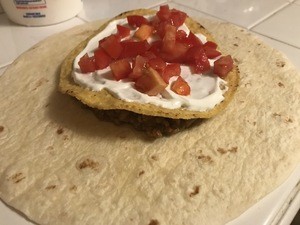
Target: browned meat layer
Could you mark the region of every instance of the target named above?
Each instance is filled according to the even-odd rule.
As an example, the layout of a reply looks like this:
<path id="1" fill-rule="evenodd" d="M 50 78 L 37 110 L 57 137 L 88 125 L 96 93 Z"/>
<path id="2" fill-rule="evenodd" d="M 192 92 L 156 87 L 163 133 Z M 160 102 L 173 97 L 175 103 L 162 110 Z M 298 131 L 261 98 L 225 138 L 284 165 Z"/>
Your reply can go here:
<path id="1" fill-rule="evenodd" d="M 199 123 L 202 119 L 191 119 L 187 120 L 183 119 L 173 119 L 161 117 L 149 116 L 144 115 L 124 110 L 94 110 L 94 112 L 99 119 L 113 122 L 118 125 L 123 124 L 129 124 L 133 126 L 137 130 L 145 132 L 148 136 L 156 138 L 173 134 L 177 133 L 182 130 L 186 129 L 194 125 Z"/>

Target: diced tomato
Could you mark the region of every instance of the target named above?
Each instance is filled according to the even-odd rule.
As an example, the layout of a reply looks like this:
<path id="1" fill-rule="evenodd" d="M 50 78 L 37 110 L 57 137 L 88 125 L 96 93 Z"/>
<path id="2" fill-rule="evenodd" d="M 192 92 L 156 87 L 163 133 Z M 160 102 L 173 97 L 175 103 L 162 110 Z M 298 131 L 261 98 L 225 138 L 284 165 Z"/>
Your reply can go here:
<path id="1" fill-rule="evenodd" d="M 158 71 L 161 75 L 162 73 L 166 67 L 166 62 L 161 59 L 162 58 L 157 57 L 155 58 L 149 59 L 148 64 L 151 67 L 157 71 Z"/>
<path id="2" fill-rule="evenodd" d="M 165 68 L 162 74 L 161 75 L 163 79 L 166 83 L 169 83 L 170 78 L 174 76 L 180 76 L 181 72 L 181 69 L 180 64 L 176 63 L 170 63 L 172 64 L 168 64 Z"/>
<path id="3" fill-rule="evenodd" d="M 176 41 L 182 42 L 180 41 L 186 40 L 187 36 L 186 32 L 183 30 L 177 30 L 176 35 Z"/>
<path id="4" fill-rule="evenodd" d="M 187 14 L 178 10 L 174 9 L 170 10 L 168 5 L 162 5 L 164 6 L 160 6 L 160 10 L 156 14 L 160 21 L 166 21 L 172 25 L 173 25 L 176 27 L 177 27 L 181 26 L 184 22 L 187 16 Z"/>
<path id="5" fill-rule="evenodd" d="M 217 44 L 216 43 L 211 41 L 207 41 L 204 45 L 204 47 L 209 47 L 210 48 L 217 49 Z"/>
<path id="6" fill-rule="evenodd" d="M 158 57 L 151 51 L 149 50 L 142 54 L 143 58 L 144 57 L 148 60 Z"/>
<path id="7" fill-rule="evenodd" d="M 134 80 L 135 80 L 141 76 L 142 76 L 143 72 L 143 68 L 144 70 L 147 62 L 147 59 L 139 55 L 135 58 L 135 60 L 133 64 L 133 69 L 131 74 L 129 74 L 129 78 L 133 79 Z"/>
<path id="8" fill-rule="evenodd" d="M 165 35 L 163 39 L 162 46 L 162 51 L 167 53 L 172 51 L 174 48 L 176 40 L 176 31 L 177 31 L 176 27 L 169 24 L 168 23 L 165 27 Z"/>
<path id="9" fill-rule="evenodd" d="M 118 34 L 119 34 L 121 38 L 124 38 L 130 35 L 130 29 L 127 27 L 121 25 L 117 25 Z"/>
<path id="10" fill-rule="evenodd" d="M 215 49 L 208 47 L 203 46 L 205 47 L 203 48 L 206 54 L 209 59 L 213 59 L 221 55 L 221 52 L 220 52 Z"/>
<path id="11" fill-rule="evenodd" d="M 117 81 L 121 79 L 127 78 L 131 72 L 132 71 L 130 63 L 128 59 L 122 59 L 113 62 L 109 65 L 111 70 L 114 77 Z"/>
<path id="12" fill-rule="evenodd" d="M 159 73 L 150 67 L 149 68 L 145 68 L 143 71 L 143 75 L 136 80 L 135 85 L 136 89 L 140 91 L 149 95 L 150 96 L 154 96 L 164 91 L 167 85 L 162 78 Z"/>
<path id="13" fill-rule="evenodd" d="M 229 72 L 233 69 L 233 61 L 230 55 L 226 55 L 228 56 L 223 56 L 219 58 L 219 59 L 214 62 L 214 67 L 213 72 L 217 75 L 222 78 L 225 78 Z"/>
<path id="14" fill-rule="evenodd" d="M 140 40 L 145 40 L 150 37 L 154 28 L 151 26 L 146 24 L 142 24 L 144 25 L 141 25 L 137 31 L 135 32 L 134 36 Z"/>
<path id="15" fill-rule="evenodd" d="M 101 44 L 109 38 L 110 38 L 110 36 L 114 36 L 118 42 L 120 42 L 122 37 L 117 33 L 118 34 L 113 34 L 109 36 L 103 38 L 104 39 L 99 40 L 99 42 L 97 43 L 99 43 L 98 47 L 101 48 L 102 48 L 101 45 Z"/>
<path id="16" fill-rule="evenodd" d="M 190 46 L 196 46 L 203 45 L 203 44 L 199 38 L 192 32 L 190 30 L 190 32 L 187 39 L 189 47 Z"/>
<path id="17" fill-rule="evenodd" d="M 171 90 L 180 95 L 182 95 L 186 96 L 190 94 L 191 90 L 189 84 L 180 76 L 179 76 L 176 81 L 173 82 L 171 86 Z"/>
<path id="18" fill-rule="evenodd" d="M 112 62 L 112 58 L 101 48 L 97 48 L 99 49 L 95 50 L 94 55 L 95 59 L 96 69 L 103 69 L 107 67 Z"/>
<path id="19" fill-rule="evenodd" d="M 121 46 L 120 42 L 115 35 L 109 35 L 101 44 L 100 42 L 100 46 L 104 49 L 106 53 L 114 59 L 117 59 L 120 55 L 122 51 L 122 44 Z"/>
<path id="20" fill-rule="evenodd" d="M 137 15 L 129 15 L 131 16 L 127 16 L 127 20 L 129 25 L 135 28 L 138 27 L 139 27 L 143 24 L 149 24 L 149 22 L 145 17 Z"/>
<path id="21" fill-rule="evenodd" d="M 168 5 L 162 5 L 159 10 L 156 14 L 158 18 L 162 21 L 165 21 L 169 19 L 170 15 L 170 10 Z"/>
<path id="22" fill-rule="evenodd" d="M 162 42 L 161 40 L 156 40 L 158 41 L 154 41 L 151 45 L 151 46 L 149 50 L 150 51 L 157 56 L 158 55 L 159 55 L 161 50 Z"/>
<path id="23" fill-rule="evenodd" d="M 96 69 L 95 61 L 94 57 L 89 57 L 88 54 L 85 54 L 85 55 L 81 57 L 78 63 L 79 66 L 82 73 L 87 73 L 94 72 Z"/>
<path id="24" fill-rule="evenodd" d="M 187 14 L 181 11 L 174 9 L 172 9 L 170 14 L 169 19 L 172 25 L 173 25 L 178 28 L 179 27 L 184 23 L 186 18 L 187 18 Z"/>
<path id="25" fill-rule="evenodd" d="M 175 44 L 173 48 L 167 53 L 163 52 L 159 52 L 158 54 L 161 58 L 167 62 L 174 62 L 183 63 L 184 61 L 184 59 L 189 48 L 188 46 L 182 43 L 175 42 Z"/>
<path id="26" fill-rule="evenodd" d="M 143 40 L 145 41 L 136 41 L 138 42 L 132 41 L 122 41 L 121 44 L 123 48 L 123 50 L 120 56 L 120 58 L 132 58 L 138 56 L 136 55 L 141 55 L 145 53 L 150 47 L 149 42 L 148 44 L 147 40 Z"/>
<path id="27" fill-rule="evenodd" d="M 210 69 L 210 65 L 208 59 L 202 46 L 195 46 L 193 47 L 192 47 L 187 51 L 185 61 L 189 64 L 191 68 L 193 73 L 204 73 L 209 71 Z"/>
<path id="28" fill-rule="evenodd" d="M 171 24 L 167 21 L 161 21 L 163 22 L 158 22 L 160 23 L 156 24 L 153 25 L 154 29 L 154 33 L 158 35 L 162 40 L 164 36 L 165 36 L 166 28 L 167 25 L 169 25 Z"/>
<path id="29" fill-rule="evenodd" d="M 206 54 L 209 59 L 213 59 L 221 55 L 221 54 L 217 49 L 216 51 L 217 45 L 217 44 L 211 41 L 207 41 L 203 46 L 203 48 Z"/>

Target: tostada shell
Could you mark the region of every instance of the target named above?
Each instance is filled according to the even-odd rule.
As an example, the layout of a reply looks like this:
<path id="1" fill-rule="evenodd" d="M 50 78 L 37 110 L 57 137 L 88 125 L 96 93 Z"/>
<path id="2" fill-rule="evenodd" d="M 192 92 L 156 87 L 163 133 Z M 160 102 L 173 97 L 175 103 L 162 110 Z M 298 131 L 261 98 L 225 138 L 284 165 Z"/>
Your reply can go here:
<path id="1" fill-rule="evenodd" d="M 233 70 L 228 74 L 226 78 L 228 89 L 224 95 L 224 100 L 212 109 L 205 111 L 192 111 L 184 108 L 170 109 L 165 108 L 151 104 L 143 104 L 135 102 L 129 102 L 117 98 L 108 91 L 104 89 L 96 92 L 80 86 L 73 81 L 72 76 L 73 62 L 75 58 L 84 48 L 90 39 L 105 28 L 109 22 L 116 19 L 125 18 L 129 15 L 150 15 L 155 13 L 155 11 L 146 9 L 140 9 L 123 13 L 104 24 L 90 37 L 78 45 L 66 58 L 62 66 L 60 77 L 60 82 L 59 84 L 61 92 L 66 93 L 77 98 L 79 100 L 90 107 L 102 110 L 126 110 L 149 116 L 156 116 L 177 119 L 209 118 L 217 114 L 225 108 L 231 100 L 237 88 L 239 80 L 239 74 L 237 66 L 234 66 Z M 204 34 L 208 39 L 214 41 L 212 35 L 199 23 L 188 17 L 186 20 L 186 24 L 192 32 Z M 224 51 L 223 54 L 227 54 Z"/>

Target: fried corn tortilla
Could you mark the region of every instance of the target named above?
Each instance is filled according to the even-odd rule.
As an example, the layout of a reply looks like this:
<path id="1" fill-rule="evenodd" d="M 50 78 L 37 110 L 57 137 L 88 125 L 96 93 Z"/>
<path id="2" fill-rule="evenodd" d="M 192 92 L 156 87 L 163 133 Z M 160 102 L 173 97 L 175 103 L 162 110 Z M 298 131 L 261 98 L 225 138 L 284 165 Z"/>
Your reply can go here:
<path id="1" fill-rule="evenodd" d="M 95 32 L 102 23 L 89 23 L 55 35 L 46 39 L 19 57 L 0 78 L 0 94 L 2 98 L 0 105 L 0 196 L 3 201 L 39 224 L 77 224 L 84 225 L 98 224 L 172 225 L 187 224 L 223 224 L 237 217 L 284 181 L 300 161 L 300 75 L 293 65 L 279 52 L 271 48 L 242 29 L 233 25 L 201 19 L 201 24 L 208 29 L 222 48 L 236 59 L 240 70 L 240 84 L 231 102 L 223 112 L 195 127 L 167 138 L 161 138 L 151 142 L 142 138 L 140 133 L 123 126 L 119 127 L 109 123 L 99 121 L 92 113 L 73 98 L 58 91 L 59 72 L 63 60 L 76 46 Z"/>
<path id="2" fill-rule="evenodd" d="M 224 95 L 224 99 L 220 104 L 216 105 L 213 109 L 205 111 L 193 111 L 182 108 L 176 109 L 169 109 L 151 104 L 142 104 L 135 102 L 127 102 L 116 97 L 108 91 L 104 89 L 97 92 L 89 90 L 76 84 L 73 80 L 72 76 L 73 62 L 76 56 L 81 52 L 92 37 L 103 30 L 107 25 L 106 23 L 98 29 L 91 37 L 81 43 L 71 52 L 63 63 L 60 78 L 60 90 L 63 92 L 75 97 L 90 107 L 102 110 L 128 110 L 139 114 L 177 119 L 209 118 L 217 114 L 225 108 L 231 100 L 238 85 L 239 78 L 238 69 L 235 65 L 233 69 L 226 78 L 228 89 Z M 186 25 L 195 33 L 201 33 L 206 36 L 209 40 L 213 41 L 214 40 L 210 33 L 200 24 L 190 18 L 186 18 Z M 124 18 L 129 15 L 150 15 L 156 12 L 152 10 L 141 9 L 124 13 L 112 19 L 112 20 Z"/>

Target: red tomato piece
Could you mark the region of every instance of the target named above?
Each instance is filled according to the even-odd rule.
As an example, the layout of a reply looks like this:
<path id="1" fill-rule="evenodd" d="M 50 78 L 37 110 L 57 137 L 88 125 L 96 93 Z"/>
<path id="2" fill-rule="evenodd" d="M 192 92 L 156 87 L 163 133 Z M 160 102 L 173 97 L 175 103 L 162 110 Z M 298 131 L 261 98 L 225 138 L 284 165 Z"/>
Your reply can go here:
<path id="1" fill-rule="evenodd" d="M 176 40 L 176 34 L 177 28 L 175 26 L 168 24 L 165 27 L 165 35 L 163 39 L 162 46 L 162 51 L 168 53 L 170 53 L 174 48 Z"/>
<path id="2" fill-rule="evenodd" d="M 168 5 L 162 5 L 159 10 L 156 14 L 157 16 L 160 20 L 161 21 L 165 21 L 169 19 L 170 15 L 170 10 Z"/>
<path id="3" fill-rule="evenodd" d="M 150 67 L 149 68 L 145 68 L 143 71 L 143 75 L 136 80 L 135 85 L 136 89 L 140 91 L 149 95 L 150 96 L 154 96 L 164 91 L 167 86 L 167 85 L 162 78 L 159 73 Z"/>
<path id="4" fill-rule="evenodd" d="M 188 36 L 187 41 L 189 46 L 196 46 L 203 45 L 203 44 L 199 38 L 192 32 L 190 31 L 189 35 Z"/>
<path id="5" fill-rule="evenodd" d="M 181 69 L 180 64 L 176 63 L 170 63 L 172 64 L 168 64 L 165 68 L 162 74 L 162 76 L 163 80 L 167 83 L 169 83 L 170 78 L 174 76 L 180 76 L 181 72 Z"/>
<path id="6" fill-rule="evenodd" d="M 145 40 L 150 37 L 152 33 L 154 28 L 151 26 L 146 24 L 142 24 L 144 25 L 141 25 L 137 31 L 135 32 L 134 37 L 138 38 L 140 40 Z"/>
<path id="7" fill-rule="evenodd" d="M 159 24 L 154 24 L 154 33 L 155 33 L 162 39 L 164 38 L 166 31 L 166 26 L 168 25 L 172 25 L 167 21 L 163 21 L 161 22 L 157 23 Z"/>
<path id="8" fill-rule="evenodd" d="M 177 30 L 176 35 L 176 41 L 180 41 L 179 42 L 186 40 L 187 36 L 186 32 L 182 30 Z"/>
<path id="9" fill-rule="evenodd" d="M 130 29 L 127 27 L 121 25 L 117 25 L 118 35 L 120 35 L 121 38 L 124 38 L 130 35 Z"/>
<path id="10" fill-rule="evenodd" d="M 173 82 L 171 86 L 171 90 L 178 94 L 178 95 L 182 95 L 185 96 L 189 95 L 191 90 L 189 84 L 180 76 L 179 76 L 176 81 Z"/>
<path id="11" fill-rule="evenodd" d="M 220 52 L 215 49 L 208 47 L 203 46 L 205 47 L 203 48 L 206 54 L 209 59 L 213 59 L 221 55 L 221 52 Z"/>
<path id="12" fill-rule="evenodd" d="M 187 51 L 185 60 L 191 67 L 193 73 L 204 73 L 209 71 L 210 69 L 210 65 L 208 59 L 202 46 L 196 46 L 192 47 Z"/>
<path id="13" fill-rule="evenodd" d="M 143 58 L 144 57 L 148 60 L 158 57 L 151 51 L 149 50 L 142 54 Z"/>
<path id="14" fill-rule="evenodd" d="M 133 64 L 133 68 L 132 73 L 129 74 L 129 78 L 133 79 L 134 80 L 135 80 L 141 76 L 143 75 L 143 69 L 147 68 L 146 67 L 147 59 L 139 55 L 135 58 L 135 60 Z"/>
<path id="15" fill-rule="evenodd" d="M 143 24 L 149 24 L 149 22 L 145 17 L 137 15 L 130 15 L 132 16 L 127 16 L 127 20 L 129 25 L 135 28 L 138 27 L 139 27 Z"/>
<path id="16" fill-rule="evenodd" d="M 160 40 L 156 40 L 158 41 L 154 41 L 151 45 L 150 49 L 148 50 L 151 52 L 155 55 L 156 55 L 156 56 L 160 54 L 162 43 L 162 41 Z"/>
<path id="17" fill-rule="evenodd" d="M 204 45 L 204 47 L 208 47 L 213 49 L 217 49 L 217 44 L 216 43 L 211 41 L 207 41 Z"/>
<path id="18" fill-rule="evenodd" d="M 183 63 L 185 60 L 186 54 L 189 48 L 188 46 L 182 43 L 175 42 L 175 44 L 171 50 L 167 53 L 163 52 L 158 52 L 158 54 L 161 58 L 167 62 L 174 62 Z"/>
<path id="19" fill-rule="evenodd" d="M 100 69 L 99 70 L 106 68 L 112 61 L 112 58 L 101 48 L 97 48 L 99 49 L 95 50 L 94 55 L 96 67 L 96 69 Z"/>
<path id="20" fill-rule="evenodd" d="M 115 35 L 109 35 L 104 41 L 100 43 L 100 46 L 104 49 L 106 53 L 114 59 L 117 59 L 120 55 L 122 51 L 122 45 L 121 45 L 119 40 L 118 39 Z"/>
<path id="21" fill-rule="evenodd" d="M 149 42 L 148 44 L 147 40 L 143 40 L 145 41 L 122 41 L 121 44 L 123 48 L 123 50 L 120 56 L 120 58 L 132 58 L 138 56 L 136 55 L 141 55 L 145 53 L 150 47 Z"/>
<path id="22" fill-rule="evenodd" d="M 123 59 L 112 62 L 110 65 L 109 65 L 112 72 L 113 76 L 117 81 L 121 79 L 128 78 L 128 77 L 132 70 L 131 67 L 130 63 L 128 59 Z"/>
<path id="23" fill-rule="evenodd" d="M 82 73 L 87 73 L 94 72 L 96 69 L 95 61 L 94 57 L 89 57 L 88 54 L 85 54 L 85 55 L 81 57 L 78 63 L 79 66 Z"/>
<path id="24" fill-rule="evenodd" d="M 161 74 L 162 74 L 162 73 L 166 67 L 166 62 L 161 59 L 162 58 L 157 57 L 149 59 L 148 64 L 149 66 L 157 71 Z"/>
<path id="25" fill-rule="evenodd" d="M 223 56 L 219 58 L 219 59 L 214 62 L 214 65 L 213 72 L 217 75 L 222 78 L 225 78 L 229 72 L 233 69 L 233 61 L 231 56 L 229 55 L 225 56 Z"/>
<path id="26" fill-rule="evenodd" d="M 178 28 L 179 27 L 184 23 L 186 18 L 187 18 L 187 14 L 181 11 L 174 9 L 172 9 L 170 14 L 169 19 L 172 25 L 173 25 Z"/>

